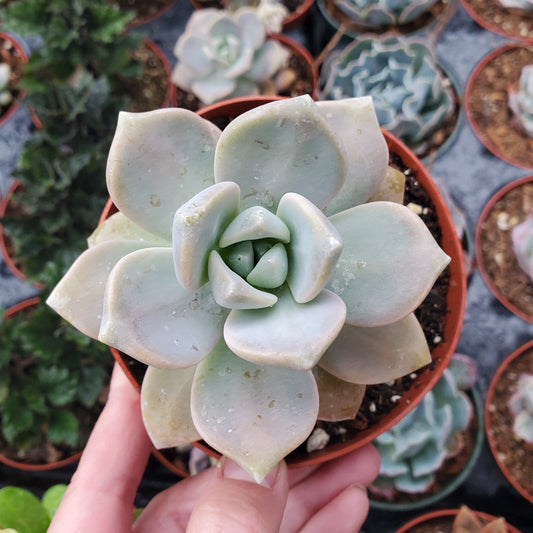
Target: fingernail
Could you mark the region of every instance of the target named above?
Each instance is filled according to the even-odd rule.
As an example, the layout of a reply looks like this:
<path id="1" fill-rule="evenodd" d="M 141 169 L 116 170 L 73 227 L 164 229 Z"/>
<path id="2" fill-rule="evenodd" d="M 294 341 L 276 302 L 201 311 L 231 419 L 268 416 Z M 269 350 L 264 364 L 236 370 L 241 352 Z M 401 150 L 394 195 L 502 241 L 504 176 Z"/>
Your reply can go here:
<path id="1" fill-rule="evenodd" d="M 252 483 L 256 483 L 252 476 L 238 465 L 238 464 L 231 460 L 222 458 L 218 465 L 222 470 L 222 477 L 226 479 L 231 479 L 245 481 Z M 264 488 L 272 488 L 276 483 L 279 471 L 279 464 L 277 464 L 260 483 Z"/>

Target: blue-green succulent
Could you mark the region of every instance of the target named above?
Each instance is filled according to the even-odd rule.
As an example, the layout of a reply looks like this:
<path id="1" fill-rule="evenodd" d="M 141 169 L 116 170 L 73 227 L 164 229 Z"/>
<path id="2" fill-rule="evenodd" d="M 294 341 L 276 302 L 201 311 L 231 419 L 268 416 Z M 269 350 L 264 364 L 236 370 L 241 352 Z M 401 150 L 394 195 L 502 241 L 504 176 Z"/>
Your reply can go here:
<path id="1" fill-rule="evenodd" d="M 267 33 L 279 33 L 282 31 L 284 21 L 290 13 L 287 7 L 283 4 L 281 0 L 222 0 L 222 4 L 225 9 L 234 10 L 247 6 L 257 8 L 257 15 L 259 19 L 263 24 Z"/>
<path id="2" fill-rule="evenodd" d="M 281 43 L 268 37 L 264 26 L 254 8 L 243 7 L 234 11 L 210 8 L 195 10 L 190 18 L 184 31 L 177 41 L 174 49 L 174 53 L 178 61 L 173 71 L 172 80 L 179 87 L 194 94 L 205 106 L 221 100 L 238 96 L 262 94 L 275 94 L 280 90 L 276 85 L 276 77 L 287 63 L 290 53 Z"/>
<path id="3" fill-rule="evenodd" d="M 513 431 L 517 437 L 533 445 L 533 374 L 521 374 L 518 378 L 515 390 L 509 400 L 509 407 L 513 417 Z"/>
<path id="4" fill-rule="evenodd" d="M 420 218 L 401 203 L 404 194 L 396 188 L 398 175 L 388 170 L 388 151 L 370 97 L 315 103 L 308 95 L 264 104 L 235 118 L 223 131 L 196 114 L 179 107 L 138 114 L 121 113 L 108 159 L 107 182 L 110 195 L 119 211 L 98 227 L 89 239 L 89 249 L 78 258 L 48 298 L 49 305 L 81 331 L 149 365 L 142 385 L 141 400 L 144 424 L 156 448 L 173 447 L 201 439 L 239 463 L 260 481 L 280 459 L 308 439 L 318 418 L 337 420 L 355 417 L 363 385 L 390 381 L 428 363 L 431 359 L 426 340 L 414 313 L 449 260 Z M 350 402 L 331 402 L 339 389 Z"/>
<path id="5" fill-rule="evenodd" d="M 518 125 L 528 136 L 533 137 L 533 65 L 528 65 L 522 68 L 520 77 L 518 87 L 510 87 L 508 94 L 508 104 L 513 114 L 515 120 Z"/>
<path id="6" fill-rule="evenodd" d="M 344 48 L 333 52 L 326 58 L 320 76 L 321 98 L 331 100 L 367 95 L 373 98 L 380 125 L 401 139 L 417 153 L 423 152 L 431 136 L 455 111 L 455 99 L 452 86 L 448 78 L 444 77 L 436 59 L 431 50 L 423 43 L 399 37 L 375 37 L 355 41 Z"/>
<path id="7" fill-rule="evenodd" d="M 473 405 L 465 391 L 474 385 L 476 378 L 476 372 L 473 360 L 463 355 L 455 354 L 450 364 L 437 383 L 426 395 L 420 404 L 388 431 L 377 437 L 374 442 L 381 459 L 380 473 L 370 488 L 375 494 L 393 500 L 398 492 L 413 494 L 426 492 L 434 482 L 435 474 L 447 458 L 455 456 L 461 451 L 463 444 L 461 434 L 469 425 L 473 415 Z"/>
<path id="8" fill-rule="evenodd" d="M 437 0 L 334 0 L 335 5 L 346 15 L 357 24 L 370 27 L 388 26 L 406 24 L 415 20 L 420 16 L 430 10 Z"/>

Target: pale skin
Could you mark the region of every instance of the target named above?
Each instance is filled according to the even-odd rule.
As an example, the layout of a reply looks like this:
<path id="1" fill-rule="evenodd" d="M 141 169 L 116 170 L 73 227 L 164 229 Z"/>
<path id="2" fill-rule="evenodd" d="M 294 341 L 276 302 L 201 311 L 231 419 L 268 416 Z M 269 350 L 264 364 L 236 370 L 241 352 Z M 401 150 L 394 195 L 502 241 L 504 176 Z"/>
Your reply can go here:
<path id="1" fill-rule="evenodd" d="M 194 477 L 183 480 L 155 496 L 133 525 L 132 518 L 134 499 L 151 450 L 151 445 L 142 423 L 138 393 L 133 388 L 120 368 L 116 366 L 113 374 L 109 399 L 96 425 L 68 489 L 47 533 L 78 533 L 92 531 L 103 533 L 218 533 L 222 532 L 241 533 L 321 533 L 328 531 L 352 533 L 360 530 L 368 512 L 366 488 L 375 478 L 379 469 L 379 457 L 375 449 L 369 445 L 323 465 L 289 469 L 283 461 L 268 475 L 262 485 L 258 485 L 235 463 L 224 458 L 215 466 Z"/>

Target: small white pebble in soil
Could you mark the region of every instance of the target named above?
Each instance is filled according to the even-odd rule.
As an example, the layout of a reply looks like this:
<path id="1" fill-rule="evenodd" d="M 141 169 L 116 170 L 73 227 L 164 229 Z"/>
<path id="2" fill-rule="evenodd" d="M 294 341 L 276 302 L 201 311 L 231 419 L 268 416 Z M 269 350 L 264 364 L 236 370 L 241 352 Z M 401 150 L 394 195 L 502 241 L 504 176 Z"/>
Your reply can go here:
<path id="1" fill-rule="evenodd" d="M 420 205 L 413 202 L 410 202 L 407 206 L 411 211 L 418 215 L 422 214 L 423 213 L 423 209 Z"/>
<path id="2" fill-rule="evenodd" d="M 391 402 L 396 403 L 401 399 L 401 396 L 399 395 L 393 395 L 391 398 Z"/>
<path id="3" fill-rule="evenodd" d="M 315 429 L 307 440 L 306 445 L 306 449 L 308 453 L 322 449 L 326 446 L 329 441 L 330 437 L 328 433 L 324 429 L 320 428 L 315 428 Z"/>
<path id="4" fill-rule="evenodd" d="M 375 413 L 377 409 L 375 404 L 373 401 L 369 406 L 369 411 L 373 413 Z"/>
<path id="5" fill-rule="evenodd" d="M 433 343 L 436 344 L 440 343 L 442 341 L 442 337 L 438 335 L 436 335 L 433 340 Z"/>

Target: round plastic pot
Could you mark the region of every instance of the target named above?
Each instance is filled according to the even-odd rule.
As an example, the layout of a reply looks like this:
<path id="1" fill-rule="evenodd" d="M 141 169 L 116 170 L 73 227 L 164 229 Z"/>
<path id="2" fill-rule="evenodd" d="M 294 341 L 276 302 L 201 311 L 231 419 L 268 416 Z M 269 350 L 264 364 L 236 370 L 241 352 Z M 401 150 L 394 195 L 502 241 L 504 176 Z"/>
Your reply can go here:
<path id="1" fill-rule="evenodd" d="M 399 528 L 395 533 L 411 533 L 415 527 L 430 523 L 435 520 L 441 520 L 444 518 L 449 518 L 450 528 L 455 517 L 458 513 L 458 509 L 442 509 L 444 510 L 430 511 L 411 520 Z M 474 511 L 477 516 L 483 520 L 490 521 L 498 517 L 478 511 Z M 507 524 L 508 533 L 521 533 L 518 529 L 511 525 Z"/>
<path id="2" fill-rule="evenodd" d="M 437 382 L 455 350 L 459 337 L 464 316 L 466 293 L 466 279 L 461 245 L 448 209 L 438 189 L 420 160 L 398 139 L 387 132 L 383 132 L 390 151 L 399 156 L 404 165 L 415 173 L 419 182 L 432 199 L 442 233 L 440 247 L 452 258 L 448 267 L 449 275 L 449 285 L 446 299 L 448 311 L 444 328 L 443 341 L 432 350 L 432 363 L 421 369 L 408 390 L 389 413 L 383 415 L 379 423 L 359 432 L 356 437 L 347 442 L 328 445 L 322 450 L 302 455 L 290 454 L 287 462 L 291 466 L 302 466 L 325 462 L 348 453 L 369 443 L 400 420 L 421 401 L 423 397 Z M 244 97 L 229 100 L 206 107 L 197 112 L 201 117 L 215 122 L 220 128 L 220 120 L 225 124 L 241 114 L 260 105 L 279 99 L 279 97 Z M 133 385 L 139 390 L 144 372 L 143 365 L 115 349 L 111 348 L 114 357 L 125 371 Z M 101 215 L 100 223 L 117 210 L 110 199 Z M 194 443 L 199 447 L 211 455 L 218 456 L 217 452 L 201 443 Z"/>
<path id="3" fill-rule="evenodd" d="M 475 252 L 478 269 L 487 286 L 500 303 L 512 313 L 524 320 L 533 324 L 533 316 L 510 301 L 509 296 L 500 289 L 489 272 L 489 264 L 485 260 L 482 252 L 484 241 L 484 225 L 494 208 L 496 203 L 508 193 L 514 189 L 529 183 L 533 183 L 533 176 L 528 176 L 509 183 L 497 191 L 489 200 L 482 211 L 476 227 L 475 238 Z M 514 254 L 511 243 L 505 253 L 510 255 Z"/>
<path id="4" fill-rule="evenodd" d="M 0 32 L 0 41 L 9 43 L 12 47 L 14 51 L 14 55 L 18 58 L 18 65 L 22 66 L 24 64 L 28 61 L 27 55 L 21 44 L 11 35 L 4 32 Z M 0 118 L 0 127 L 6 123 L 12 117 L 19 107 L 19 102 L 25 94 L 21 91 L 16 99 L 15 97 Z"/>
<path id="5" fill-rule="evenodd" d="M 78 452 L 59 461 L 49 463 L 35 464 L 10 459 L 0 452 L 0 462 L 10 467 L 25 471 L 43 471 L 57 469 L 71 464 L 77 461 L 81 456 L 82 452 Z M 40 297 L 35 297 L 23 301 L 7 309 L 4 315 L 4 320 L 16 314 L 28 310 L 37 305 L 40 301 Z"/>
<path id="6" fill-rule="evenodd" d="M 410 511 L 431 506 L 445 498 L 463 484 L 473 470 L 482 450 L 485 432 L 484 425 L 484 405 L 481 393 L 477 388 L 474 388 L 468 393 L 473 403 L 477 426 L 474 445 L 471 454 L 462 470 L 452 479 L 437 493 L 426 496 L 422 495 L 420 499 L 416 501 L 404 502 L 389 502 L 374 500 L 370 495 L 370 507 L 387 511 Z"/>
<path id="7" fill-rule="evenodd" d="M 529 502 L 533 505 L 533 494 L 527 491 L 519 482 L 506 464 L 502 460 L 501 451 L 494 436 L 491 412 L 491 405 L 497 401 L 496 387 L 500 379 L 506 372 L 510 364 L 518 359 L 525 353 L 533 349 L 533 339 L 518 348 L 507 357 L 500 365 L 496 371 L 490 383 L 485 403 L 485 421 L 486 433 L 489 446 L 495 461 L 503 474 L 516 491 Z M 512 424 L 510 424 L 509 439 L 513 440 L 512 429 Z M 528 370 L 533 374 L 533 367 Z"/>

